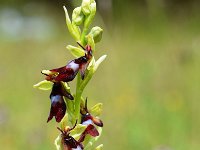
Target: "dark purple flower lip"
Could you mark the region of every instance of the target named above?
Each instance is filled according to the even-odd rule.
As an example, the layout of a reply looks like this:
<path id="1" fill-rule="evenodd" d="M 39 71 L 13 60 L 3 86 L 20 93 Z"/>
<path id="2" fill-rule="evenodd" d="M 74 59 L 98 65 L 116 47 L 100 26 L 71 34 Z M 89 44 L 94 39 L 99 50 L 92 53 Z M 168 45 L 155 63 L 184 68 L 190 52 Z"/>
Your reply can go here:
<path id="1" fill-rule="evenodd" d="M 79 139 L 79 142 L 83 142 L 85 138 L 86 135 L 88 134 L 94 137 L 99 136 L 99 133 L 95 126 L 91 124 L 89 124 L 81 135 Z"/>
<path id="2" fill-rule="evenodd" d="M 48 123 L 54 116 L 57 122 L 60 122 L 61 121 L 65 114 L 66 110 L 66 106 L 63 96 L 67 97 L 68 99 L 73 100 L 73 96 L 69 93 L 66 91 L 61 82 L 55 82 L 53 85 L 53 87 L 50 95 L 51 103 L 51 107 L 49 116 L 47 120 Z"/>
<path id="3" fill-rule="evenodd" d="M 49 122 L 55 115 L 56 122 L 60 122 L 64 116 L 66 111 L 66 105 L 64 101 L 62 96 L 58 95 L 54 96 L 51 96 L 51 107 L 49 116 L 47 122 Z"/>
<path id="4" fill-rule="evenodd" d="M 87 99 L 86 97 L 85 103 L 85 107 L 80 111 L 82 115 L 81 119 L 81 123 L 86 125 L 94 123 L 96 125 L 100 127 L 103 127 L 103 122 L 98 118 L 91 115 L 88 110 L 87 105 Z"/>
<path id="5" fill-rule="evenodd" d="M 46 75 L 46 80 L 54 82 L 58 82 L 62 81 L 65 82 L 69 82 L 73 80 L 76 76 L 79 70 L 81 74 L 81 78 L 84 79 L 85 75 L 85 72 L 90 61 L 92 57 L 92 51 L 91 46 L 87 45 L 85 49 L 82 45 L 81 45 L 78 43 L 85 51 L 85 55 L 76 59 L 69 61 L 66 66 L 61 67 L 59 68 L 48 70 L 48 72 L 43 72 L 42 70 L 42 74 Z"/>

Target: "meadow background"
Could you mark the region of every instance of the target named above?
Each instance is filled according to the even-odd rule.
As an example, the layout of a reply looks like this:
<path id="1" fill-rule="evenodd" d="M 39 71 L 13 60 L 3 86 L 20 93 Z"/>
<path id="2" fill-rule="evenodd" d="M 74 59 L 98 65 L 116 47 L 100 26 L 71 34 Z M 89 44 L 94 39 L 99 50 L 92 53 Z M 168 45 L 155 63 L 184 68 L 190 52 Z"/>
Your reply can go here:
<path id="1" fill-rule="evenodd" d="M 106 150 L 200 150 L 200 144 L 200 31 L 200 2 L 195 0 L 98 0 L 98 7 L 94 25 L 101 26 L 104 30 L 103 39 L 97 46 L 96 59 L 103 54 L 108 54 L 107 59 L 100 67 L 87 87 L 84 93 L 89 99 L 89 107 L 98 102 L 104 102 L 103 113 L 101 117 L 104 122 L 103 134 L 98 143 L 103 143 Z M 65 18 L 62 6 L 66 5 L 71 12 L 74 7 L 80 5 L 80 0 L 53 1 L 1 0 L 0 5 L 0 123 L 0 149 L 5 150 L 54 150 L 54 139 L 58 136 L 57 125 L 54 120 L 47 124 L 46 122 L 50 107 L 49 92 L 36 90 L 32 86 L 45 77 L 39 72 L 43 69 L 49 69 L 64 65 L 69 60 L 73 58 L 66 48 L 67 44 L 76 44 L 70 36 L 65 24 Z"/>

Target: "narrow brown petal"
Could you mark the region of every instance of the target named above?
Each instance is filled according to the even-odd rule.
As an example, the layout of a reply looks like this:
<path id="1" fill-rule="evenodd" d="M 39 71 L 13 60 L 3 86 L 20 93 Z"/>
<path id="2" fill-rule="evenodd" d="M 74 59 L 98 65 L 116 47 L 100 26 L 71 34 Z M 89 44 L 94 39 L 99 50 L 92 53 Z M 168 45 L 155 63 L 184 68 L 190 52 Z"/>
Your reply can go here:
<path id="1" fill-rule="evenodd" d="M 92 120 L 94 124 L 100 127 L 103 127 L 103 123 L 100 119 L 93 117 L 92 116 Z"/>

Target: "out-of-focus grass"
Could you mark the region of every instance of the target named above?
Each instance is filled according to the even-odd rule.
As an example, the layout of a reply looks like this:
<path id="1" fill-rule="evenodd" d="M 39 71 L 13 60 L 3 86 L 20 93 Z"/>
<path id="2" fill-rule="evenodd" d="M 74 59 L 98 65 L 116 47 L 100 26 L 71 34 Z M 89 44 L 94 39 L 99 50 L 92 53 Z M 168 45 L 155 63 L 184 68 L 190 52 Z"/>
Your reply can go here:
<path id="1" fill-rule="evenodd" d="M 98 102 L 104 102 L 104 109 L 102 117 L 105 125 L 100 142 L 104 143 L 105 149 L 110 150 L 132 149 L 143 150 L 161 150 L 165 148 L 169 148 L 173 150 L 197 150 L 200 146 L 199 140 L 200 140 L 199 130 L 200 122 L 199 118 L 200 111 L 199 107 L 200 73 L 199 65 L 200 63 L 200 30 L 198 27 L 199 21 L 190 19 L 189 21 L 171 22 L 160 24 L 155 22 L 151 25 L 146 25 L 140 22 L 131 22 L 113 26 L 112 30 L 104 30 L 104 36 L 102 41 L 97 47 L 96 58 L 103 54 L 108 54 L 107 60 L 102 64 L 87 88 L 84 95 L 89 97 L 89 105 L 91 106 Z M 35 150 L 55 149 L 53 143 L 59 132 L 55 129 L 57 125 L 54 120 L 47 124 L 46 121 L 49 111 L 50 103 L 48 98 L 49 92 L 37 91 L 31 86 L 44 78 L 39 72 L 43 69 L 49 69 L 63 65 L 70 59 L 73 58 L 64 47 L 72 42 L 64 26 L 64 19 L 62 23 L 58 28 L 62 31 L 62 35 L 56 36 L 50 40 L 46 41 L 41 41 L 27 40 L 4 42 L 0 45 L 0 76 L 1 80 L 0 93 L 0 148 L 6 150 L 20 150 L 24 149 Z"/>

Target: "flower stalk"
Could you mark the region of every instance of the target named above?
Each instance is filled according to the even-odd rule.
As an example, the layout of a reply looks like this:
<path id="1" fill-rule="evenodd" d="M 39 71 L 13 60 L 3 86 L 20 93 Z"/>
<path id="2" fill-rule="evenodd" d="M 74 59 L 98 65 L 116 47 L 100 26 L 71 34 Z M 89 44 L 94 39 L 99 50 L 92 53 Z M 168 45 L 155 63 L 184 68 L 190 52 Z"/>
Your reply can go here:
<path id="1" fill-rule="evenodd" d="M 74 9 L 72 15 L 72 21 L 68 14 L 67 7 L 63 6 L 66 18 L 66 24 L 70 34 L 74 39 L 78 45 L 76 46 L 70 45 L 66 46 L 69 51 L 75 58 L 67 63 L 67 65 L 55 69 L 47 70 L 43 70 L 41 73 L 45 75 L 45 80 L 33 86 L 41 90 L 51 90 L 50 98 L 51 102 L 51 107 L 48 119 L 48 123 L 55 116 L 56 122 L 60 123 L 60 127 L 57 128 L 60 133 L 55 141 L 56 149 L 59 150 L 74 149 L 101 150 L 103 146 L 102 144 L 94 148 L 94 144 L 100 136 L 102 131 L 103 122 L 98 118 L 102 111 L 102 105 L 100 102 L 90 109 L 88 109 L 87 104 L 87 97 L 85 100 L 82 95 L 86 87 L 101 63 L 106 57 L 106 55 L 101 56 L 96 62 L 94 55 L 95 49 L 95 44 L 101 40 L 103 31 L 99 26 L 93 27 L 90 31 L 90 26 L 94 18 L 96 11 L 96 2 L 93 0 L 82 0 L 82 5 Z M 74 95 L 70 88 L 69 83 L 73 81 L 77 77 L 76 85 L 76 89 Z M 80 26 L 83 26 L 82 31 Z"/>

